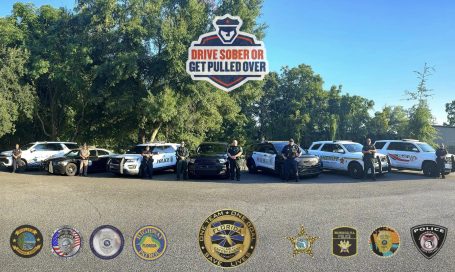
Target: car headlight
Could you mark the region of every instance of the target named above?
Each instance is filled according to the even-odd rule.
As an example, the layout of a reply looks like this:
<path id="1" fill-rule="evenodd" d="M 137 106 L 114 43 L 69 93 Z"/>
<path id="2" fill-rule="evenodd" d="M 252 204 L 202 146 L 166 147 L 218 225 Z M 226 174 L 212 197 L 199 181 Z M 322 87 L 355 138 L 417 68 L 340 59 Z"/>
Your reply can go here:
<path id="1" fill-rule="evenodd" d="M 227 162 L 227 160 L 223 158 L 224 159 L 218 159 L 219 163 L 223 164 Z"/>
<path id="2" fill-rule="evenodd" d="M 64 161 L 59 161 L 58 164 L 64 166 L 68 164 L 68 162 Z"/>
<path id="3" fill-rule="evenodd" d="M 195 163 L 196 159 L 195 158 L 191 158 L 189 161 L 189 163 Z"/>

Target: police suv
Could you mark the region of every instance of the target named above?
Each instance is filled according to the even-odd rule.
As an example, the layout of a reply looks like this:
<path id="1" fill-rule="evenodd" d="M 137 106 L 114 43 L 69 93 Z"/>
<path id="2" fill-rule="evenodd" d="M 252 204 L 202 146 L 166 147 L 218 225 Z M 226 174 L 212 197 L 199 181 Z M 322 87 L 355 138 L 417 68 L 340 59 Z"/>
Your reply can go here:
<path id="1" fill-rule="evenodd" d="M 176 165 L 176 150 L 181 145 L 173 143 L 161 143 L 155 143 L 139 144 L 126 152 L 126 154 L 112 156 L 107 164 L 108 171 L 115 174 L 126 175 L 141 175 L 141 170 L 142 156 L 141 154 L 148 145 L 150 147 L 150 151 L 153 155 L 153 169 L 158 170 L 175 169 Z"/>
<path id="2" fill-rule="evenodd" d="M 391 167 L 398 169 L 404 169 L 422 171 L 425 176 L 437 176 L 438 174 L 436 160 L 435 149 L 427 143 L 416 140 L 408 139 L 404 139 L 402 140 L 379 140 L 374 143 L 377 150 L 387 155 Z M 446 156 L 445 171 L 448 175 L 454 168 L 453 161 L 453 154 L 449 154 Z"/>
<path id="3" fill-rule="evenodd" d="M 62 156 L 70 151 L 79 147 L 77 143 L 73 142 L 33 142 L 20 147 L 22 151 L 21 159 L 23 164 L 26 168 L 38 168 L 42 166 L 42 162 L 47 159 L 51 157 Z M 12 167 L 12 150 L 0 153 L 0 165 L 7 167 Z"/>
<path id="4" fill-rule="evenodd" d="M 347 171 L 352 178 L 362 178 L 364 175 L 364 170 L 363 155 L 362 151 L 363 145 L 355 142 L 344 140 L 339 140 L 337 141 L 321 141 L 313 142 L 309 149 L 309 153 L 319 156 L 322 162 L 323 169 L 337 170 L 342 171 Z M 381 174 L 388 172 L 389 168 L 387 156 L 383 155 L 378 152 L 375 156 L 376 159 L 374 165 L 376 173 Z"/>
<path id="5" fill-rule="evenodd" d="M 257 173 L 258 170 L 272 172 L 283 178 L 284 177 L 283 168 L 284 159 L 281 155 L 282 148 L 289 143 L 286 141 L 270 141 L 262 143 L 256 144 L 251 147 L 251 151 L 247 152 L 246 163 L 250 173 Z M 302 152 L 301 156 L 297 158 L 298 172 L 300 177 L 306 176 L 317 177 L 322 171 L 320 160 L 317 156 L 308 154 L 301 148 Z"/>

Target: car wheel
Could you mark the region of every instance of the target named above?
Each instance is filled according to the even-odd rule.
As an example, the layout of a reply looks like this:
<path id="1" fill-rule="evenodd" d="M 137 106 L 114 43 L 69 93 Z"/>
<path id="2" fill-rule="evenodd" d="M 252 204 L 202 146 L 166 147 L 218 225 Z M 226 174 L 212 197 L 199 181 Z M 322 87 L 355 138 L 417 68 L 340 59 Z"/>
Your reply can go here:
<path id="1" fill-rule="evenodd" d="M 430 177 L 434 177 L 438 176 L 437 169 L 437 165 L 433 162 L 425 162 L 422 167 L 424 175 Z"/>
<path id="2" fill-rule="evenodd" d="M 65 168 L 65 174 L 69 176 L 75 176 L 77 172 L 77 168 L 76 164 L 72 163 L 68 163 L 66 167 Z"/>
<path id="3" fill-rule="evenodd" d="M 250 174 L 256 174 L 257 172 L 258 171 L 256 166 L 254 160 L 251 160 L 250 164 L 248 165 L 248 169 Z"/>
<path id="4" fill-rule="evenodd" d="M 363 169 L 362 167 L 359 163 L 355 162 L 350 164 L 348 169 L 349 173 L 349 174 L 352 178 L 359 179 L 363 177 L 364 173 L 363 174 Z"/>
<path id="5" fill-rule="evenodd" d="M 23 159 L 21 159 L 21 166 L 17 168 L 21 171 L 25 171 L 27 168 L 27 162 Z"/>
<path id="6" fill-rule="evenodd" d="M 389 169 L 387 169 L 390 174 L 392 172 L 392 168 L 390 160 L 388 156 L 387 155 L 388 168 Z"/>

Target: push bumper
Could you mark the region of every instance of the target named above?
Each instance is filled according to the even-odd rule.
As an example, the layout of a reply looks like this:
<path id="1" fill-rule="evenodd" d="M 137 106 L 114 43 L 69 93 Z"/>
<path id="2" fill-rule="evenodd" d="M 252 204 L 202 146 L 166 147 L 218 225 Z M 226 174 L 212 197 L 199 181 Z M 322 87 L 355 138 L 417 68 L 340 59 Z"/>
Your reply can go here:
<path id="1" fill-rule="evenodd" d="M 320 174 L 322 171 L 322 166 L 319 162 L 317 165 L 313 165 L 309 166 L 303 165 L 305 166 L 298 165 L 298 171 L 299 177 L 309 176 L 316 175 Z"/>

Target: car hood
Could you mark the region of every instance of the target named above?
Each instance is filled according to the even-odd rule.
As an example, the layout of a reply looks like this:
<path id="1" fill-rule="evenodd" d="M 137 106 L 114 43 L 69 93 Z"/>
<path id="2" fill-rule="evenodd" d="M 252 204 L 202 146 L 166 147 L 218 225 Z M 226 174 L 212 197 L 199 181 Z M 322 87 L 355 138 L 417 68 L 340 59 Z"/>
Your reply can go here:
<path id="1" fill-rule="evenodd" d="M 138 154 L 123 154 L 121 155 L 112 155 L 108 157 L 112 158 L 123 159 L 123 158 L 126 159 L 141 159 L 142 157 L 142 155 Z"/>
<path id="2" fill-rule="evenodd" d="M 8 150 L 10 151 L 5 151 L 0 153 L 0 155 L 7 156 L 11 156 L 12 154 L 12 150 Z"/>
<path id="3" fill-rule="evenodd" d="M 67 161 L 71 161 L 79 158 L 75 157 L 66 157 L 62 156 L 60 157 L 52 157 L 45 160 L 42 162 L 56 162 Z"/>
<path id="4" fill-rule="evenodd" d="M 363 159 L 363 153 L 361 152 L 349 152 L 351 153 L 347 153 L 346 156 L 351 156 L 356 158 Z M 385 157 L 387 156 L 381 153 L 377 152 L 376 152 L 375 157 Z"/>

